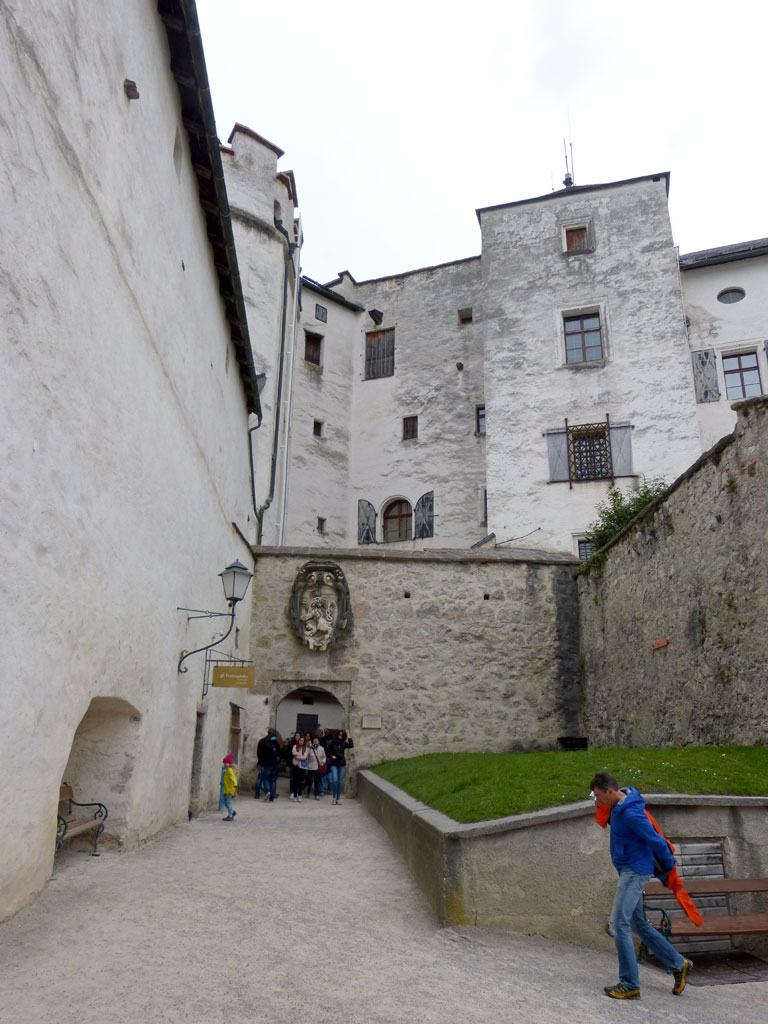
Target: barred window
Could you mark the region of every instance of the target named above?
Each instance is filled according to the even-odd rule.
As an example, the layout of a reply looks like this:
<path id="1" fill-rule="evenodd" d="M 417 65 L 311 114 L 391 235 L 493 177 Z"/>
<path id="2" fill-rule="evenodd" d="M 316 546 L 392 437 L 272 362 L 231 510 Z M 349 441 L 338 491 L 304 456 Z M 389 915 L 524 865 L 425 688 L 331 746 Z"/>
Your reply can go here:
<path id="1" fill-rule="evenodd" d="M 394 328 L 385 330 L 366 333 L 365 363 L 365 379 L 374 379 L 394 375 L 394 358 L 395 332 Z"/>
<path id="2" fill-rule="evenodd" d="M 315 318 L 323 323 L 327 323 L 327 308 L 320 304 L 315 304 Z"/>
<path id="3" fill-rule="evenodd" d="M 418 416 L 410 416 L 402 418 L 402 440 L 418 439 Z"/>
<path id="4" fill-rule="evenodd" d="M 571 472 L 571 479 L 575 481 L 612 479 L 613 474 L 608 423 L 568 426 L 568 447 Z"/>
<path id="5" fill-rule="evenodd" d="M 584 562 L 591 558 L 594 552 L 594 544 L 584 539 L 578 539 L 578 556 L 580 561 Z"/>
<path id="6" fill-rule="evenodd" d="M 546 431 L 549 467 L 549 478 L 551 482 L 569 482 L 571 486 L 577 482 L 608 479 L 612 481 L 616 477 L 633 475 L 631 434 L 633 425 L 626 421 L 611 423 L 606 415 L 606 421 L 598 423 L 572 425 L 566 420 L 564 426 Z"/>

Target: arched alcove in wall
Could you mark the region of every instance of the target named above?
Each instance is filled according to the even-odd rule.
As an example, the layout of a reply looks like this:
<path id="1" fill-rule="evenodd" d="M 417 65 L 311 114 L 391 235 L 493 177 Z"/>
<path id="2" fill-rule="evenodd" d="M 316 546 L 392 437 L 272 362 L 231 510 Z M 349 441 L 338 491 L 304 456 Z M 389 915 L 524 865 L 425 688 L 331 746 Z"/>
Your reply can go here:
<path id="1" fill-rule="evenodd" d="M 131 784 L 136 753 L 139 743 L 141 715 L 131 704 L 119 698 L 107 697 L 95 697 L 91 702 L 74 735 L 67 764 L 61 779 L 73 787 L 75 798 L 79 803 L 100 802 L 106 805 L 110 816 L 101 843 L 119 841 L 131 801 Z"/>
<path id="2" fill-rule="evenodd" d="M 294 689 L 284 695 L 276 706 L 275 727 L 283 738 L 288 738 L 297 730 L 303 732 L 308 730 L 314 734 L 319 729 L 347 729 L 347 708 L 334 694 L 320 687 L 308 684 Z"/>

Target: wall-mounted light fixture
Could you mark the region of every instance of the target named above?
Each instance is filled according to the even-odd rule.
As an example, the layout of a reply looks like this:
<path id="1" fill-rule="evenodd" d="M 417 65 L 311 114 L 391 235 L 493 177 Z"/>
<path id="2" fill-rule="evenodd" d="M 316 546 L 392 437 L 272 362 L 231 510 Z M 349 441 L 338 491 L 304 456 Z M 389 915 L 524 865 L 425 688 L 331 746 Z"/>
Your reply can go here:
<path id="1" fill-rule="evenodd" d="M 189 617 L 206 618 L 230 615 L 230 627 L 224 635 L 216 638 L 212 643 L 191 651 L 182 650 L 178 666 L 178 672 L 183 673 L 188 671 L 187 667 L 182 668 L 183 663 L 189 656 L 209 649 L 223 642 L 233 630 L 236 604 L 244 598 L 253 575 L 246 567 L 236 560 L 223 571 L 219 575 L 222 581 L 225 597 L 229 604 L 230 612 L 212 612 L 195 609 L 179 608 L 178 610 L 197 612 L 195 616 Z"/>

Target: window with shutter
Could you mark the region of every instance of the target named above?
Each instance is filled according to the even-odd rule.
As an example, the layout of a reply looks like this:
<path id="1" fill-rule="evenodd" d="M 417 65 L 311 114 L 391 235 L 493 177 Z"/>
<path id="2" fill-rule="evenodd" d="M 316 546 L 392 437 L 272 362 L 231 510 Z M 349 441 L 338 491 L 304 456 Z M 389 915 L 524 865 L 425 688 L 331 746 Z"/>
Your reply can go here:
<path id="1" fill-rule="evenodd" d="M 394 356 L 395 334 L 394 328 L 380 331 L 366 333 L 365 368 L 364 375 L 366 379 L 375 379 L 394 375 Z"/>
<path id="2" fill-rule="evenodd" d="M 364 499 L 358 500 L 358 544 L 371 544 L 376 542 L 376 512 L 374 507 L 371 503 Z"/>
<path id="3" fill-rule="evenodd" d="M 434 491 L 429 491 L 420 497 L 416 504 L 414 511 L 415 526 L 414 535 L 416 539 L 429 538 L 434 536 Z"/>
<path id="4" fill-rule="evenodd" d="M 696 351 L 691 354 L 696 400 L 699 404 L 719 401 L 721 396 L 718 381 L 717 356 L 714 349 Z"/>

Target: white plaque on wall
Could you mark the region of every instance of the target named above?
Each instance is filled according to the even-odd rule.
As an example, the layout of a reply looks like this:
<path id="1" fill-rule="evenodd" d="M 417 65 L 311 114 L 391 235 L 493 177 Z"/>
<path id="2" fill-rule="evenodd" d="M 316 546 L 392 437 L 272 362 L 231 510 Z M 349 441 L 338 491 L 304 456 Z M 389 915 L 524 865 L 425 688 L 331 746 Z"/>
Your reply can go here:
<path id="1" fill-rule="evenodd" d="M 361 729 L 382 729 L 381 715 L 363 715 L 361 721 Z"/>

